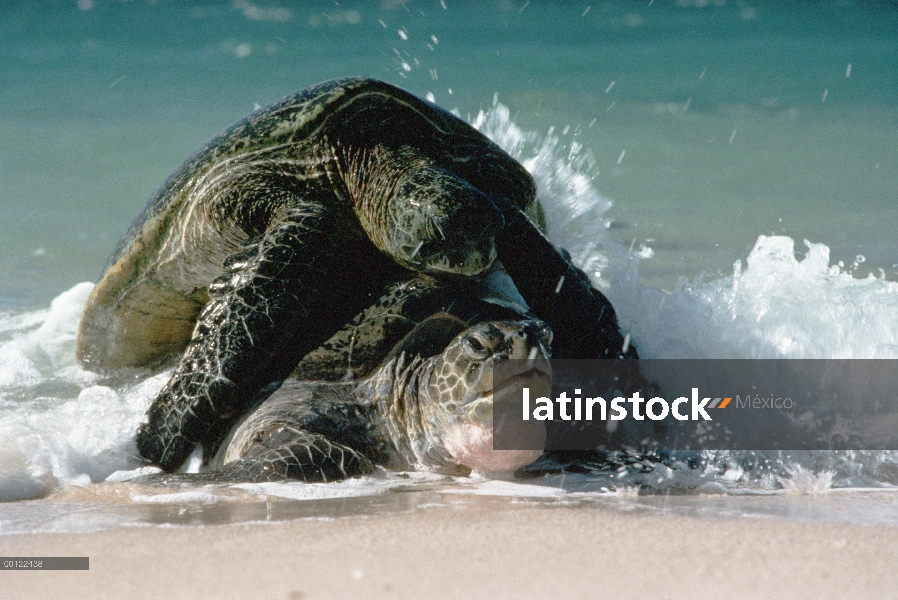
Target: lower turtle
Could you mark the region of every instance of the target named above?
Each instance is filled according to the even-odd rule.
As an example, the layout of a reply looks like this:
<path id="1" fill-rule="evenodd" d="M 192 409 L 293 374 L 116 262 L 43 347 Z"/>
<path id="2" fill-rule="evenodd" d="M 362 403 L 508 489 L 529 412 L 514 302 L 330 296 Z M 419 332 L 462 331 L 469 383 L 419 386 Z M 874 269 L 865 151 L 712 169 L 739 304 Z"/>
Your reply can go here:
<path id="1" fill-rule="evenodd" d="M 185 161 L 150 199 L 121 240 L 85 307 L 78 331 L 76 355 L 86 368 L 102 371 L 130 367 L 156 367 L 178 361 L 172 377 L 159 393 L 137 438 L 140 454 L 169 472 L 178 469 L 198 445 L 207 448 L 257 404 L 271 386 L 285 379 L 300 359 L 321 346 L 392 284 L 420 272 L 447 279 L 479 277 L 499 259 L 530 308 L 555 331 L 555 355 L 570 358 L 608 358 L 636 356 L 621 335 L 612 305 L 571 262 L 569 255 L 549 242 L 540 230 L 534 182 L 525 169 L 485 136 L 457 117 L 399 88 L 370 78 L 343 78 L 315 85 L 253 112 L 224 131 Z"/>
<path id="2" fill-rule="evenodd" d="M 541 422 L 497 429 L 497 435 L 507 436 L 528 450 L 494 450 L 494 401 L 520 396 L 520 387 L 527 386 L 544 395 L 551 390 L 551 372 L 548 361 L 552 330 L 539 320 L 487 321 L 469 327 L 457 317 L 443 313 L 429 317 L 415 327 L 371 374 L 351 383 L 289 380 L 237 424 L 203 474 L 162 474 L 142 478 L 141 482 L 157 484 L 299 480 L 309 482 L 334 481 L 373 472 L 378 465 L 395 470 L 422 468 L 446 474 L 462 475 L 472 472 L 512 472 L 539 458 L 546 431 Z M 528 359 L 514 362 L 522 366 L 512 372 L 504 368 L 502 381 L 493 378 L 496 363 L 511 359 Z"/>
<path id="3" fill-rule="evenodd" d="M 380 367 L 402 342 L 406 352 L 410 352 L 409 340 L 414 339 L 414 351 L 421 356 L 432 356 L 442 352 L 451 338 L 441 334 L 448 330 L 445 319 L 452 319 L 452 328 L 461 329 L 489 321 L 535 320 L 522 299 L 517 295 L 507 275 L 495 269 L 484 282 L 481 278 L 442 281 L 428 275 L 418 275 L 391 285 L 384 294 L 357 315 L 327 341 L 301 359 L 285 382 L 275 381 L 258 392 L 253 406 L 264 401 L 272 392 L 283 384 L 285 390 L 280 395 L 306 382 L 319 381 L 350 383 L 363 379 Z M 208 463 L 218 451 L 222 442 L 234 428 L 219 420 L 217 429 L 208 431 L 202 450 L 203 460 Z M 165 421 L 165 414 L 157 418 L 154 411 L 175 411 L 179 406 L 155 401 L 150 410 L 150 422 Z M 165 431 L 144 427 L 145 434 L 165 435 Z M 440 315 L 441 320 L 433 321 L 434 315 Z M 433 323 L 443 323 L 442 330 Z M 351 404 L 351 398 L 343 401 Z"/>

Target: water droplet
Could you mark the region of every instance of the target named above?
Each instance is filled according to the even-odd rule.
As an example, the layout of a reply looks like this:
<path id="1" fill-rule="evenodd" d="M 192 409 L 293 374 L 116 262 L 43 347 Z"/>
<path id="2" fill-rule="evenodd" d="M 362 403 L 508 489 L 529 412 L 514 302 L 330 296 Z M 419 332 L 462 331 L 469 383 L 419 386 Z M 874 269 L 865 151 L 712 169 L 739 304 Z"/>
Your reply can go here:
<path id="1" fill-rule="evenodd" d="M 558 283 L 555 290 L 555 294 L 559 294 L 562 287 L 565 280 L 565 276 L 561 276 L 558 281 Z"/>

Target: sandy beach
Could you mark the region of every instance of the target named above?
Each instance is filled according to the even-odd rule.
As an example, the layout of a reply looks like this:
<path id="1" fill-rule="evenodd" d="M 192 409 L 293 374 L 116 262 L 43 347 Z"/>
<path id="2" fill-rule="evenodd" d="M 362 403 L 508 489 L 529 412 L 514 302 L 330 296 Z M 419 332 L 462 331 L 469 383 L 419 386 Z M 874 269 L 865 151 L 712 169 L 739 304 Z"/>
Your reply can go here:
<path id="1" fill-rule="evenodd" d="M 644 598 L 673 599 L 728 598 L 896 598 L 895 571 L 898 536 L 897 527 L 805 522 L 759 517 L 706 518 L 624 511 L 599 505 L 460 495 L 428 503 L 393 494 L 387 497 L 330 501 L 327 517 L 307 503 L 226 503 L 203 508 L 172 505 L 139 508 L 150 525 L 76 534 L 19 534 L 0 537 L 0 556 L 89 556 L 90 571 L 4 571 L 0 588 L 1 598 L 272 598 L 283 599 L 348 598 Z M 307 514 L 289 512 L 301 505 Z"/>

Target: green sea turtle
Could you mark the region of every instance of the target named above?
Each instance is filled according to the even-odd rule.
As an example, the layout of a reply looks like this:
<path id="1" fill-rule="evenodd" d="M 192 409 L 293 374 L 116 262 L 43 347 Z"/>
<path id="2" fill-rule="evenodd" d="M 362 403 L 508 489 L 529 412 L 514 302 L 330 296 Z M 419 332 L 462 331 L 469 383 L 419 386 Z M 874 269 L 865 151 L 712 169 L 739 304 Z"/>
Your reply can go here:
<path id="1" fill-rule="evenodd" d="M 467 474 L 474 470 L 484 472 L 513 471 L 538 459 L 546 434 L 541 421 L 496 430 L 498 435 L 513 437 L 530 450 L 493 450 L 494 401 L 520 397 L 520 388 L 526 385 L 545 394 L 551 389 L 551 372 L 548 361 L 551 330 L 538 320 L 488 321 L 469 327 L 458 318 L 441 312 L 419 323 L 371 374 L 357 381 L 339 383 L 290 380 L 237 424 L 205 472 L 199 474 L 150 476 L 141 480 L 146 483 L 189 483 L 298 480 L 313 482 L 340 480 L 373 471 L 376 464 L 399 471 L 421 467 L 448 474 Z M 504 372 L 502 381 L 493 380 L 496 363 L 519 358 L 520 369 Z M 516 403 L 506 410 L 519 410 Z"/>
<path id="2" fill-rule="evenodd" d="M 390 285 L 420 271 L 442 277 L 475 277 L 489 269 L 497 255 L 531 309 L 556 332 L 555 355 L 572 358 L 629 356 L 611 306 L 563 251 L 550 244 L 528 216 L 537 214 L 534 182 L 525 169 L 479 132 L 451 114 L 396 87 L 372 79 L 348 78 L 321 83 L 253 112 L 211 140 L 177 169 L 151 198 L 118 245 L 85 308 L 78 333 L 77 356 L 88 369 L 157 366 L 180 356 L 174 375 L 158 395 L 137 438 L 141 454 L 167 470 L 177 469 L 198 444 L 208 449 L 276 383 L 283 380 L 303 356 L 321 346 Z"/>
<path id="3" fill-rule="evenodd" d="M 429 356 L 442 352 L 449 341 L 444 334 L 448 327 L 434 327 L 434 315 L 451 320 L 452 336 L 466 326 L 473 326 L 486 321 L 536 320 L 513 290 L 494 281 L 489 286 L 478 278 L 451 280 L 441 280 L 425 274 L 419 274 L 390 285 L 385 293 L 362 311 L 320 347 L 304 356 L 284 383 L 285 389 L 296 387 L 296 383 L 313 381 L 350 382 L 360 380 L 375 371 L 391 354 L 395 354 L 397 345 L 403 342 L 406 353 L 410 353 L 409 340 L 415 339 L 414 350 L 418 355 Z M 218 452 L 221 442 L 234 428 L 221 428 L 214 437 L 211 431 L 203 448 L 203 457 L 207 462 Z M 261 402 L 282 383 L 277 381 L 259 392 L 257 401 Z M 493 278 L 503 278 L 500 273 Z"/>

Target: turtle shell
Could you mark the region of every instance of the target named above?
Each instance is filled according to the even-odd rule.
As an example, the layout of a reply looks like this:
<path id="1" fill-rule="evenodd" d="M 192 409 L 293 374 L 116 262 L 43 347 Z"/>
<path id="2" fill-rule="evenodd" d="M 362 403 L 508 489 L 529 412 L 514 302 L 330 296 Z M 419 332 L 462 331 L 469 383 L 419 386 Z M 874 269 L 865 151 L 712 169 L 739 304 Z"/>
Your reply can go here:
<path id="1" fill-rule="evenodd" d="M 440 108 L 390 84 L 366 78 L 342 78 L 318 84 L 259 109 L 223 131 L 185 161 L 153 195 L 118 244 L 87 303 L 78 332 L 76 355 L 85 366 L 96 369 L 155 366 L 180 356 L 190 340 L 200 312 L 209 299 L 208 287 L 222 273 L 225 260 L 254 242 L 293 198 L 308 194 L 343 207 L 347 229 L 366 236 L 358 221 L 337 156 L 342 149 L 364 149 L 374 147 L 411 148 L 475 185 L 486 196 L 504 198 L 537 216 L 533 181 L 523 168 L 491 141 L 462 120 Z"/>

